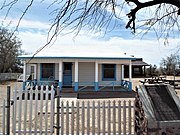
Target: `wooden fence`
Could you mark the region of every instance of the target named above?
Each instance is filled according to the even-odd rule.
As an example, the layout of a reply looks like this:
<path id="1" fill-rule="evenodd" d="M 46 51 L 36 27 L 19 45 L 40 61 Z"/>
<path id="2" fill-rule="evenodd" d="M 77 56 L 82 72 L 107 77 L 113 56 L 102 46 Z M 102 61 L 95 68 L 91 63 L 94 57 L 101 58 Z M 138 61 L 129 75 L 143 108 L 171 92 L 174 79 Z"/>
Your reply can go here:
<path id="1" fill-rule="evenodd" d="M 40 134 L 46 134 L 50 135 L 55 134 L 67 135 L 72 134 L 70 135 L 77 134 L 116 134 L 124 135 L 129 134 L 134 134 L 134 101 L 116 100 L 99 99 L 95 100 L 83 100 L 75 99 L 75 101 L 69 102 L 70 99 L 56 98 L 55 93 L 54 87 L 45 87 L 41 87 L 31 88 L 28 90 L 15 90 L 13 96 L 13 100 L 12 116 L 8 116 L 12 118 L 11 123 L 11 131 L 13 135 Z M 2 132 L 0 129 L 0 134 L 5 134 L 5 117 L 2 117 L 2 128 Z M 3 115 L 5 115 L 5 100 L 3 106 Z M 59 122 L 55 121 L 59 119 Z M 59 103 L 56 101 L 60 100 Z"/>
<path id="2" fill-rule="evenodd" d="M 134 102 L 132 101 L 126 101 L 114 100 L 112 101 L 100 100 L 98 101 L 84 101 L 70 102 L 66 101 L 66 102 L 61 101 L 61 116 L 60 114 L 61 120 L 61 125 L 60 132 L 62 135 L 64 134 L 68 135 L 69 134 L 73 135 L 74 134 L 105 134 L 125 134 L 123 135 L 130 134 L 134 134 Z"/>

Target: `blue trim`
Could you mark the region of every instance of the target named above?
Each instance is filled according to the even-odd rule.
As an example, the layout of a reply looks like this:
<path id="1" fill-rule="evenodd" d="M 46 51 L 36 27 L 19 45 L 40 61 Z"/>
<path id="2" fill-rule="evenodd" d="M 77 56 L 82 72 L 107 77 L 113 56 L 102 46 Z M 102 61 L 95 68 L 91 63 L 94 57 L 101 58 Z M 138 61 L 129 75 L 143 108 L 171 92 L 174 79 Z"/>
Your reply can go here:
<path id="1" fill-rule="evenodd" d="M 62 89 L 62 82 L 58 82 L 58 85 L 60 89 L 61 92 Z"/>
<path id="2" fill-rule="evenodd" d="M 102 64 L 102 81 L 116 81 L 116 64 Z M 104 78 L 104 65 L 114 65 L 114 78 Z"/>
<path id="3" fill-rule="evenodd" d="M 48 81 L 49 78 L 42 78 L 42 64 L 53 64 L 53 76 L 55 80 L 55 63 L 40 63 L 40 81 Z"/>
<path id="4" fill-rule="evenodd" d="M 128 90 L 129 89 L 131 92 L 132 90 L 132 82 L 129 82 Z"/>
<path id="5" fill-rule="evenodd" d="M 94 83 L 95 91 L 97 91 L 99 90 L 99 82 L 96 82 Z"/>
<path id="6" fill-rule="evenodd" d="M 23 87 L 22 85 L 23 89 L 24 90 L 25 90 L 26 82 L 23 82 Z"/>
<path id="7" fill-rule="evenodd" d="M 77 93 L 79 85 L 79 84 L 80 83 L 76 82 L 74 84 L 74 89 Z"/>

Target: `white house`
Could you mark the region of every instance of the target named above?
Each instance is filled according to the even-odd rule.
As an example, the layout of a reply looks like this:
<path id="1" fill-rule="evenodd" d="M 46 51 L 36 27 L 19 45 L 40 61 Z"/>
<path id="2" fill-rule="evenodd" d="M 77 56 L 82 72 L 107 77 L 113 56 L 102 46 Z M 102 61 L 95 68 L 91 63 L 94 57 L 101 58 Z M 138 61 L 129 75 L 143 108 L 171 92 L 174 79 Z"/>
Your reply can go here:
<path id="1" fill-rule="evenodd" d="M 55 46 L 47 47 L 35 55 L 25 55 L 18 57 L 24 61 L 24 68 L 23 73 L 24 77 L 30 74 L 31 78 L 31 81 L 38 85 L 47 84 L 51 84 L 57 82 L 61 91 L 65 87 L 73 87 L 75 91 L 83 90 L 85 88 L 90 87 L 97 91 L 103 89 L 101 88 L 118 86 L 126 89 L 127 90 L 132 90 L 132 70 L 131 61 L 135 59 L 133 56 L 129 56 L 125 53 L 118 52 L 119 50 L 109 47 L 110 48 L 105 47 L 99 48 L 95 46 L 88 48 L 84 45 L 85 46 L 70 46 L 72 47 L 66 46 L 65 47 L 59 46 Z M 129 64 L 129 78 L 124 81 L 124 65 Z M 23 88 L 25 89 L 26 84 L 28 80 L 23 79 Z"/>

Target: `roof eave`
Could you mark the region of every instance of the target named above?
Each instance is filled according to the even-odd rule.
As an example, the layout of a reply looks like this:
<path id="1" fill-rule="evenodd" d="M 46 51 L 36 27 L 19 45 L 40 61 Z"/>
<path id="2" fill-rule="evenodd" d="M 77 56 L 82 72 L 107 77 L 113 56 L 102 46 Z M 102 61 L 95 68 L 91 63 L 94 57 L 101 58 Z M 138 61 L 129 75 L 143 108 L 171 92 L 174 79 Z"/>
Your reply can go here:
<path id="1" fill-rule="evenodd" d="M 21 56 L 23 57 L 20 56 L 16 58 L 21 59 L 109 59 L 107 60 L 111 59 L 114 60 L 112 59 L 117 60 L 134 60 L 137 58 L 129 57 L 67 57 L 69 56 L 65 57 L 43 57 L 39 56 L 38 58 L 38 56 L 34 57 L 28 56 L 27 57 Z"/>

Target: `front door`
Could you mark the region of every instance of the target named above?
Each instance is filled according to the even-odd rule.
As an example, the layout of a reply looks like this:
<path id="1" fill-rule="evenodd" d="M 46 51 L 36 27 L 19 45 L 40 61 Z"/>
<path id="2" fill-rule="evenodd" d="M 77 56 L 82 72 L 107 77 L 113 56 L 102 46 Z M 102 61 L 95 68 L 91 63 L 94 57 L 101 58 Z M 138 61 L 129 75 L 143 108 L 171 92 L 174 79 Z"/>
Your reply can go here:
<path id="1" fill-rule="evenodd" d="M 63 86 L 72 86 L 72 63 L 68 63 L 70 62 L 66 63 L 68 62 L 64 62 L 63 67 Z"/>

